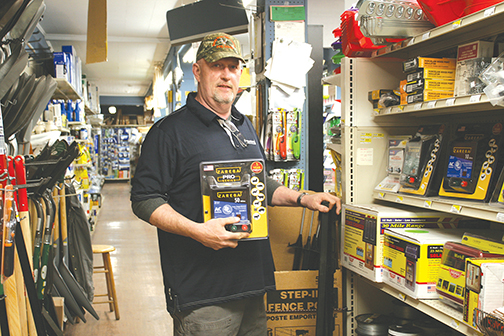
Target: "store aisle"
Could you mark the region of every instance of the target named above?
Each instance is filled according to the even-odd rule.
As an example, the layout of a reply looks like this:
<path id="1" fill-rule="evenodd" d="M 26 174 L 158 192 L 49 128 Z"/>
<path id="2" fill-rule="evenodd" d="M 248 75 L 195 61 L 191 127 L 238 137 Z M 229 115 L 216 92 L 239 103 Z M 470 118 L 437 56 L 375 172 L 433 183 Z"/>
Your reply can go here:
<path id="1" fill-rule="evenodd" d="M 66 323 L 64 335 L 69 336 L 148 335 L 172 336 L 172 320 L 165 308 L 165 302 L 159 258 L 156 229 L 136 218 L 132 212 L 130 206 L 129 195 L 130 187 L 129 183 L 120 181 L 105 182 L 102 190 L 103 200 L 102 208 L 99 214 L 95 231 L 92 238 L 93 244 L 107 244 L 115 246 L 116 251 L 111 253 L 111 258 L 116 286 L 120 316 L 120 320 L 115 320 L 114 312 L 109 312 L 108 304 L 93 305 L 101 320 L 95 320 L 88 312 L 85 316 L 88 322 L 80 322 L 74 325 Z M 103 274 L 94 274 L 95 293 L 106 293 L 105 280 Z M 102 265 L 101 256 L 94 254 L 95 265 Z"/>

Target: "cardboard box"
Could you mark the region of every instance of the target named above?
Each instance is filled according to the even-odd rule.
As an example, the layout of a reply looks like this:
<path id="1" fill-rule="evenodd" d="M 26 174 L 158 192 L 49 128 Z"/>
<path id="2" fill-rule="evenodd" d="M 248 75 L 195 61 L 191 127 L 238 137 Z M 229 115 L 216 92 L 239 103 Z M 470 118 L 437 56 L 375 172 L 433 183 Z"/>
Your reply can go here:
<path id="1" fill-rule="evenodd" d="M 454 95 L 453 91 L 441 91 L 425 90 L 422 92 L 410 94 L 407 95 L 407 104 L 413 104 L 411 103 L 430 101 L 441 99 L 450 98 Z"/>
<path id="2" fill-rule="evenodd" d="M 500 254 L 504 254 L 504 242 L 501 240 L 494 240 L 490 238 L 485 237 L 477 235 L 467 232 L 462 236 L 462 243 L 466 245 L 486 251 L 490 253 Z M 502 236 L 502 231 L 499 235 Z M 495 234 L 498 232 L 494 232 L 494 236 Z M 498 235 L 496 238 L 500 238 Z"/>
<path id="3" fill-rule="evenodd" d="M 318 271 L 276 271 L 275 276 L 277 290 L 268 292 L 265 297 L 265 302 L 267 317 L 268 336 L 303 335 L 315 335 L 316 327 L 316 314 L 318 295 Z M 342 279 L 341 270 L 337 270 L 334 275 L 334 292 L 335 298 L 338 303 L 338 308 L 342 308 Z M 335 323 L 335 328 L 332 336 L 343 336 L 343 312 L 336 310 L 334 311 Z"/>
<path id="4" fill-rule="evenodd" d="M 421 79 L 449 80 L 455 80 L 455 69 L 437 69 L 425 68 L 421 68 L 416 71 L 408 74 L 406 77 L 406 82 L 412 82 Z"/>
<path id="5" fill-rule="evenodd" d="M 455 69 L 456 65 L 456 59 L 448 58 L 440 58 L 418 57 L 413 58 L 403 62 L 403 71 L 406 73 L 418 70 L 419 68 L 442 69 Z"/>
<path id="6" fill-rule="evenodd" d="M 485 57 L 493 57 L 494 46 L 494 42 L 480 41 L 476 41 L 458 46 L 457 53 L 457 61 L 460 61 Z"/>
<path id="7" fill-rule="evenodd" d="M 474 309 L 478 308 L 487 313 L 491 313 L 497 308 L 504 306 L 504 259 L 474 259 L 468 258 L 466 265 L 466 290 L 464 302 L 463 318 L 465 322 L 476 328 L 476 319 L 478 312 Z"/>
<path id="8" fill-rule="evenodd" d="M 375 282 L 383 282 L 383 256 L 384 230 L 390 228 L 456 228 L 461 217 L 454 215 L 416 208 L 395 206 L 391 207 L 373 204 L 367 205 L 344 205 L 343 213 L 342 240 L 341 245 L 342 265 L 359 274 Z"/>
<path id="9" fill-rule="evenodd" d="M 391 286 L 416 299 L 434 299 L 438 298 L 436 287 L 443 249 L 444 244 L 448 241 L 460 241 L 463 235 L 468 230 L 460 229 L 425 229 L 419 230 L 400 228 L 402 229 L 385 229 L 384 234 L 383 263 L 383 281 Z"/>
<path id="10" fill-rule="evenodd" d="M 455 80 L 445 80 L 423 79 L 419 79 L 414 81 L 407 83 L 405 87 L 405 92 L 408 94 L 426 90 L 435 91 L 433 90 L 442 91 L 448 91 L 453 92 L 455 85 Z"/>

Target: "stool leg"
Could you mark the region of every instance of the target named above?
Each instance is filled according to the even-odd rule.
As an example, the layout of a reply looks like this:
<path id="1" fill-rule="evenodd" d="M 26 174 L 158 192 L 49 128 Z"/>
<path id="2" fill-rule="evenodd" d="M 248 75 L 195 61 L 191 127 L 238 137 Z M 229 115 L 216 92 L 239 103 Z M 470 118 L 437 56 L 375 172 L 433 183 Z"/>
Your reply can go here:
<path id="1" fill-rule="evenodd" d="M 115 286 L 115 282 L 113 274 L 112 266 L 109 253 L 105 253 L 107 254 L 104 254 L 104 264 L 105 262 L 108 270 L 107 275 L 107 278 L 108 276 L 107 282 L 109 297 L 113 304 L 114 305 L 110 304 L 111 310 L 115 312 L 116 320 L 119 320 L 120 318 L 117 299 L 116 291 Z"/>
<path id="2" fill-rule="evenodd" d="M 109 253 L 102 253 L 103 265 L 104 265 L 106 282 L 107 294 L 107 298 L 109 302 L 109 309 L 111 312 L 115 310 L 112 303 L 113 299 L 111 289 L 111 282 L 110 277 L 111 279 L 110 272 L 110 266 L 108 262 L 110 258 Z"/>

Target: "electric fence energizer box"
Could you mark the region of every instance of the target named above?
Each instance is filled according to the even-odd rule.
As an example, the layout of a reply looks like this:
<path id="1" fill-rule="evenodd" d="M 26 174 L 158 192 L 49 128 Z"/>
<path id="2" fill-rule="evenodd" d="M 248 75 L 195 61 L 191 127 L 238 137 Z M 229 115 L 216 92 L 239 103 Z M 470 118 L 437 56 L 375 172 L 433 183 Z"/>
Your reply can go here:
<path id="1" fill-rule="evenodd" d="M 444 244 L 448 241 L 460 241 L 463 235 L 468 230 L 458 229 L 430 229 L 386 229 L 384 233 L 383 266 L 383 282 L 416 299 L 434 299 L 439 298 L 436 289 L 436 284 L 438 280 L 438 273 L 442 257 Z"/>
<path id="2" fill-rule="evenodd" d="M 476 327 L 477 316 L 478 312 L 476 308 L 487 313 L 491 313 L 496 309 L 504 306 L 504 259 L 467 259 L 466 272 L 466 291 L 464 301 L 463 318 L 465 322 L 474 327 Z"/>
<path id="3" fill-rule="evenodd" d="M 439 192 L 440 196 L 488 202 L 495 186 L 503 165 L 503 156 L 504 152 L 503 143 L 504 139 L 503 134 L 502 123 L 463 124 L 457 126 L 453 139 L 450 142 L 448 148 L 448 159 L 445 165 L 442 173 L 443 179 Z"/>
<path id="4" fill-rule="evenodd" d="M 504 255 L 489 253 L 483 250 L 462 244 L 458 242 L 445 242 L 443 250 L 443 254 L 438 275 L 438 281 L 436 285 L 436 290 L 440 297 L 441 301 L 462 310 L 465 293 L 466 273 L 466 259 L 471 258 L 504 258 Z"/>
<path id="5" fill-rule="evenodd" d="M 244 160 L 242 161 L 232 161 L 204 162 L 200 164 L 200 173 L 203 202 L 204 222 L 216 218 L 239 217 L 240 223 L 226 225 L 227 230 L 233 232 L 250 232 L 249 239 L 267 238 L 268 232 L 265 167 L 263 160 Z"/>
<path id="6" fill-rule="evenodd" d="M 392 207 L 373 204 L 367 205 L 344 205 L 343 212 L 344 223 L 342 237 L 342 265 L 363 276 L 375 282 L 382 282 L 384 230 L 390 228 L 456 228 L 462 217 L 450 214 L 399 205 Z"/>
<path id="7" fill-rule="evenodd" d="M 407 143 L 405 148 L 403 169 L 401 175 L 399 192 L 421 196 L 432 196 L 436 194 L 441 182 L 442 176 L 436 173 L 437 169 L 440 165 L 440 162 L 446 149 L 446 129 L 445 125 L 430 125 L 420 127 L 417 132 Z"/>

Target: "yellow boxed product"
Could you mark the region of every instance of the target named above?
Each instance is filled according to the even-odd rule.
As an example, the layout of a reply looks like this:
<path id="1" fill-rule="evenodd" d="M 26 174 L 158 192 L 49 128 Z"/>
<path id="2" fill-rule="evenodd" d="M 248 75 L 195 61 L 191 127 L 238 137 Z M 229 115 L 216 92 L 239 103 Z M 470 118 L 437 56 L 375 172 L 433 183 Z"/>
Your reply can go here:
<path id="1" fill-rule="evenodd" d="M 467 232 L 462 236 L 462 243 L 465 245 L 480 249 L 480 250 L 485 251 L 491 253 L 500 254 L 504 254 L 504 242 L 501 240 L 496 240 L 482 236 L 481 236 Z M 495 232 L 494 235 L 498 238 L 502 238 L 502 232 L 499 233 Z"/>
<path id="2" fill-rule="evenodd" d="M 417 70 L 420 68 L 441 69 L 456 69 L 456 59 L 450 58 L 438 58 L 420 57 L 416 57 L 403 62 L 403 70 L 405 73 Z"/>
<path id="3" fill-rule="evenodd" d="M 421 68 L 416 71 L 408 74 L 407 73 L 406 80 L 408 82 L 412 82 L 421 79 L 447 80 L 455 80 L 456 69 L 437 69 L 425 68 Z"/>
<path id="4" fill-rule="evenodd" d="M 383 264 L 383 281 L 391 286 L 416 299 L 436 299 L 438 296 L 436 290 L 436 284 L 438 280 L 438 273 L 441 262 L 444 244 L 448 241 L 460 241 L 463 235 L 468 230 L 460 229 L 454 229 L 450 230 L 440 229 L 386 229 L 384 233 Z"/>
<path id="5" fill-rule="evenodd" d="M 268 292 L 265 297 L 265 302 L 267 317 L 268 336 L 303 335 L 315 335 L 316 328 L 318 289 L 318 271 L 279 271 L 275 272 L 276 290 Z M 341 270 L 337 270 L 334 275 L 334 293 L 338 308 L 342 308 L 342 279 Z M 343 312 L 334 309 L 335 324 L 335 328 L 332 336 L 342 336 L 343 318 Z"/>
<path id="6" fill-rule="evenodd" d="M 432 91 L 430 90 L 437 91 L 449 91 L 453 92 L 455 84 L 455 81 L 451 80 L 424 79 L 420 79 L 410 82 L 408 82 L 405 88 L 406 93 L 413 93 L 418 91 L 427 90 Z"/>
<path id="7" fill-rule="evenodd" d="M 342 242 L 342 265 L 359 274 L 375 282 L 382 282 L 383 264 L 383 254 L 384 230 L 390 228 L 456 228 L 461 217 L 454 215 L 416 208 L 395 206 L 391 207 L 373 204 L 367 205 L 344 205 L 343 211 Z"/>
<path id="8" fill-rule="evenodd" d="M 464 301 L 463 320 L 470 325 L 476 327 L 476 320 L 478 312 L 476 309 L 477 308 L 486 313 L 491 313 L 497 308 L 504 306 L 504 259 L 474 259 L 468 258 L 466 265 L 466 291 Z"/>
<path id="9" fill-rule="evenodd" d="M 407 99 L 407 103 L 410 104 L 418 102 L 432 101 L 435 100 L 449 98 L 453 97 L 453 90 L 451 91 L 426 90 L 425 90 L 422 92 L 415 93 L 411 94 L 408 94 Z"/>

